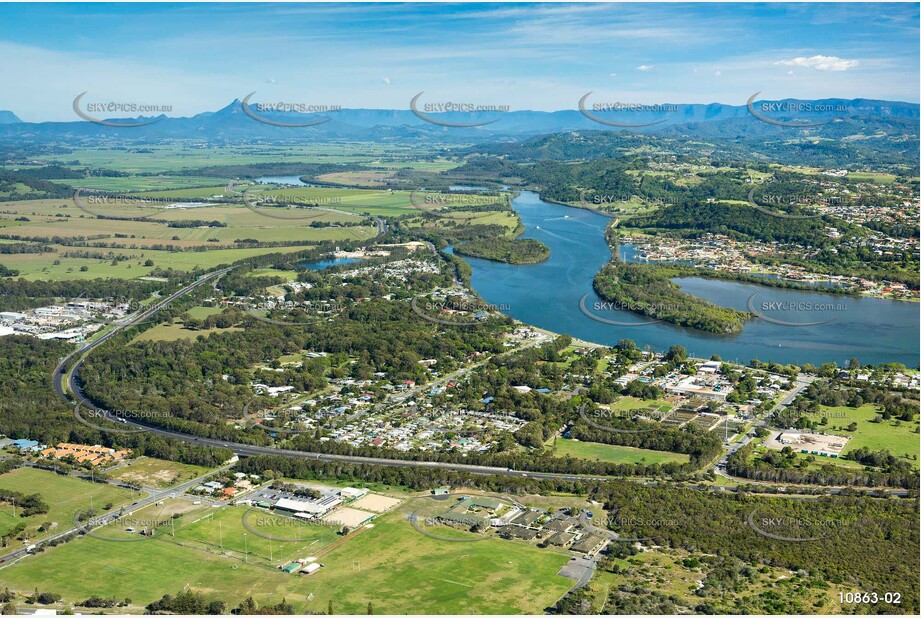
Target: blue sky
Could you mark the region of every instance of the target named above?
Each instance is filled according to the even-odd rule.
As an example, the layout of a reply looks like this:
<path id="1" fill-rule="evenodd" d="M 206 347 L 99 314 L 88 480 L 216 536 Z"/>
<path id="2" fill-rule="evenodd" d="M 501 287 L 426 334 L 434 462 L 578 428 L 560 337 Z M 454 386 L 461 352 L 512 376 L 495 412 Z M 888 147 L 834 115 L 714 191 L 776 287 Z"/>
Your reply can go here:
<path id="1" fill-rule="evenodd" d="M 645 103 L 743 103 L 757 90 L 764 99 L 784 98 L 861 97 L 919 102 L 919 13 L 917 3 L 861 4 L 463 4 L 0 4 L 0 109 L 10 109 L 26 121 L 77 119 L 70 107 L 75 95 L 88 90 L 87 100 L 173 106 L 172 116 L 217 109 L 256 90 L 254 101 L 285 101 L 359 108 L 408 108 L 410 98 L 422 90 L 429 101 L 457 101 L 544 110 L 575 109 L 580 96 L 593 90 L 593 100 Z"/>

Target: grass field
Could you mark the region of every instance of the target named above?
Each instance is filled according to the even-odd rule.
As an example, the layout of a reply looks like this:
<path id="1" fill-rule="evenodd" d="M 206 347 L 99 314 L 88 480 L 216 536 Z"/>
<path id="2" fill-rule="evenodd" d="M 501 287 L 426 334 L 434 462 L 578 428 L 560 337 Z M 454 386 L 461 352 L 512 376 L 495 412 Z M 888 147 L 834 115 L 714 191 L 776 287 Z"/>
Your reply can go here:
<path id="1" fill-rule="evenodd" d="M 541 613 L 545 607 L 551 605 L 571 587 L 572 581 L 555 575 L 568 560 L 568 555 L 562 552 L 537 548 L 530 544 L 494 539 L 471 543 L 449 542 L 422 536 L 404 519 L 417 506 L 411 501 L 373 522 L 375 526 L 323 558 L 324 568 L 310 577 L 315 600 L 307 607 L 314 612 L 322 612 L 331 598 L 337 613 L 363 613 L 369 601 L 377 613 L 429 613 L 440 614 L 473 613 L 503 614 L 516 613 Z"/>
<path id="2" fill-rule="evenodd" d="M 182 322 L 177 320 L 170 324 L 159 324 L 146 330 L 134 338 L 131 342 L 154 341 L 166 341 L 193 340 L 200 336 L 207 336 L 218 333 L 239 331 L 244 330 L 240 327 L 218 328 L 196 330 L 188 329 L 183 326 Z"/>
<path id="3" fill-rule="evenodd" d="M 870 403 L 854 409 L 846 406 L 835 407 L 821 406 L 821 411 L 828 414 L 828 425 L 823 428 L 826 432 L 851 438 L 842 454 L 864 447 L 874 450 L 887 450 L 895 456 L 917 455 L 919 451 L 919 435 L 916 431 L 919 426 L 917 417 L 913 422 L 900 422 L 895 419 L 878 423 L 871 422 L 880 412 Z M 852 421 L 857 423 L 857 430 L 851 433 L 845 429 Z M 913 464 L 918 468 L 918 461 L 916 457 Z"/>
<path id="4" fill-rule="evenodd" d="M 32 542 L 71 527 L 78 512 L 93 508 L 101 513 L 106 504 L 111 503 L 116 507 L 129 502 L 142 494 L 104 483 L 94 483 L 77 478 L 58 475 L 53 472 L 31 468 L 19 468 L 0 476 L 0 488 L 18 491 L 29 494 L 38 493 L 49 506 L 49 513 L 33 516 L 25 519 L 27 526 L 26 531 L 34 533 Z M 1 508 L 6 515 L 0 519 L 0 532 L 4 532 L 23 519 L 11 517 L 12 508 L 4 503 Z M 43 533 L 35 532 L 45 522 L 55 522 L 57 526 Z M 18 541 L 12 541 L 15 545 L 6 549 L 18 548 Z"/>
<path id="5" fill-rule="evenodd" d="M 196 191 L 192 188 L 207 186 L 217 186 L 221 188 L 226 185 L 227 179 L 217 177 L 195 176 L 180 176 L 162 175 L 160 176 L 140 176 L 118 177 L 94 176 L 75 179 L 57 179 L 52 182 L 63 184 L 76 188 L 80 187 L 112 191 L 134 191 L 175 190 L 179 195 L 185 189 Z M 207 197 L 221 191 L 212 192 L 200 197 Z"/>
<path id="6" fill-rule="evenodd" d="M 78 207 L 73 199 L 33 200 L 4 203 L 0 209 L 0 233 L 16 238 L 7 242 L 32 241 L 50 247 L 51 252 L 4 254 L 1 263 L 27 279 L 47 279 L 134 278 L 147 275 L 153 267 L 143 265 L 149 259 L 154 261 L 154 267 L 186 270 L 199 266 L 207 268 L 256 255 L 304 250 L 316 242 L 371 239 L 378 233 L 376 225 L 359 215 L 342 210 L 324 209 L 310 212 L 278 207 L 252 210 L 240 204 L 217 204 L 196 208 L 161 209 L 160 203 L 121 201 L 96 204 L 81 198 L 81 204 L 95 212 L 108 211 L 118 217 L 148 217 L 144 220 L 110 219 L 102 220 Z M 241 248 L 238 242 L 247 239 L 263 242 L 304 243 L 296 247 Z M 169 227 L 181 221 L 218 222 L 225 227 L 213 227 L 196 223 L 194 227 Z M 212 194 L 218 187 L 185 190 L 190 194 Z M 92 241 L 92 248 L 67 246 L 72 241 Z M 325 227 L 310 227 L 317 222 L 329 225 Z M 162 192 L 152 192 L 145 195 L 156 197 Z"/>
<path id="7" fill-rule="evenodd" d="M 258 145 L 246 145 L 223 147 L 186 147 L 182 145 L 150 145 L 145 147 L 143 152 L 126 152 L 122 149 L 89 148 L 85 149 L 75 149 L 59 155 L 50 155 L 45 158 L 49 161 L 64 163 L 76 160 L 83 165 L 132 173 L 168 173 L 180 170 L 212 166 L 249 164 L 254 163 L 360 163 L 369 167 L 392 168 L 411 168 L 430 171 L 441 171 L 458 166 L 458 162 L 437 158 L 417 160 L 427 154 L 416 146 L 399 146 L 368 142 L 334 142 L 286 146 L 278 144 L 268 148 Z"/>
<path id="8" fill-rule="evenodd" d="M 110 477 L 124 482 L 128 482 L 148 487 L 166 488 L 205 474 L 209 470 L 203 467 L 147 457 L 142 457 L 136 459 L 128 460 L 127 464 L 111 473 Z"/>
<path id="9" fill-rule="evenodd" d="M 623 396 L 609 406 L 612 411 L 622 412 L 636 410 L 640 410 L 650 408 L 657 408 L 659 412 L 664 412 L 671 409 L 674 405 L 669 402 L 664 400 L 644 400 L 630 396 Z"/>
<path id="10" fill-rule="evenodd" d="M 412 202 L 411 192 L 369 189 L 259 186 L 250 193 L 250 208 L 238 203 L 214 203 L 199 207 L 167 208 L 172 200 L 193 200 L 225 194 L 225 186 L 207 183 L 194 189 L 186 186 L 135 193 L 140 198 L 154 198 L 161 201 L 142 201 L 120 198 L 101 202 L 91 195 L 79 198 L 80 206 L 71 198 L 7 202 L 0 209 L 0 233 L 12 238 L 6 242 L 32 241 L 50 247 L 50 252 L 3 254 L 1 263 L 28 280 L 74 280 L 104 278 L 135 278 L 148 275 L 154 267 L 187 270 L 197 267 L 209 268 L 256 255 L 302 250 L 322 241 L 369 240 L 379 232 L 369 217 L 387 217 L 420 214 L 410 225 L 445 228 L 474 216 L 478 224 L 498 224 L 513 232 L 521 222 L 513 212 L 469 213 L 458 207 L 454 218 L 424 219 Z M 256 203 L 257 195 L 274 196 L 284 202 L 319 203 L 319 209 Z M 268 243 L 304 243 L 296 247 L 239 248 L 239 242 L 250 239 Z M 110 182 L 106 188 L 120 190 L 144 188 L 146 182 L 131 185 L 131 178 L 102 179 Z M 91 248 L 68 246 L 75 241 L 93 243 Z M 101 212 L 116 218 L 100 219 L 94 214 Z M 170 227 L 183 222 L 193 222 L 191 227 Z M 202 182 L 213 178 L 197 177 Z M 154 266 L 144 266 L 148 259 Z"/>
<path id="11" fill-rule="evenodd" d="M 651 464 L 662 464 L 674 462 L 681 464 L 689 462 L 689 455 L 662 451 L 658 451 L 631 447 L 588 442 L 564 438 L 556 438 L 555 447 L 552 440 L 547 445 L 553 448 L 555 457 L 564 457 L 569 456 L 580 459 L 597 460 L 609 463 L 620 464 L 638 463 Z"/>
<path id="12" fill-rule="evenodd" d="M 222 249 L 203 252 L 176 252 L 152 250 L 122 249 L 104 249 L 114 254 L 129 256 L 129 260 L 117 262 L 113 265 L 111 260 L 70 257 L 60 257 L 58 253 L 4 255 L 1 264 L 20 271 L 20 276 L 29 280 L 62 280 L 106 278 L 120 278 L 133 279 L 149 275 L 154 268 L 174 268 L 178 270 L 191 270 L 197 267 L 211 268 L 253 256 L 274 253 L 289 253 L 303 251 L 308 246 L 238 249 Z M 144 266 L 146 259 L 153 260 L 154 266 Z M 83 266 L 88 266 L 86 271 L 79 270 Z"/>
<path id="13" fill-rule="evenodd" d="M 294 281 L 297 277 L 297 272 L 289 270 L 280 270 L 272 268 L 260 268 L 258 269 L 254 269 L 246 273 L 246 277 L 279 277 L 284 279 L 287 281 Z"/>
<path id="14" fill-rule="evenodd" d="M 297 558 L 312 556 L 341 538 L 338 534 L 338 527 L 312 524 L 281 515 L 275 515 L 260 509 L 251 509 L 245 506 L 230 506 L 218 508 L 208 507 L 184 516 L 182 524 L 176 526 L 175 540 L 191 547 L 223 552 L 246 562 L 256 563 L 275 568 Z M 244 517 L 249 525 L 258 532 L 284 540 L 271 540 L 247 530 L 244 524 Z"/>
<path id="15" fill-rule="evenodd" d="M 200 306 L 191 308 L 186 311 L 190 317 L 197 319 L 204 319 L 212 315 L 215 315 L 221 313 L 222 309 L 218 307 L 206 307 Z"/>
<path id="16" fill-rule="evenodd" d="M 131 597 L 133 612 L 166 593 L 173 594 L 186 587 L 224 601 L 230 610 L 249 595 L 261 603 L 275 603 L 284 598 L 299 612 L 325 613 L 330 600 L 336 613 L 365 614 L 369 601 L 377 614 L 540 613 L 571 588 L 572 581 L 555 575 L 569 557 L 564 553 L 517 542 L 492 539 L 476 543 L 453 543 L 422 536 L 404 520 L 412 508 L 410 502 L 374 521 L 373 528 L 367 528 L 320 558 L 324 568 L 310 576 L 285 575 L 269 564 L 282 562 L 277 552 L 300 557 L 312 555 L 302 543 L 273 543 L 249 533 L 243 541 L 242 507 L 203 508 L 183 514 L 174 540 L 165 530 L 152 539 L 135 542 L 114 542 L 88 537 L 55 548 L 0 571 L 0 586 L 29 593 L 37 587 L 62 594 L 66 602 L 77 602 L 93 595 Z M 146 510 L 136 515 L 154 518 L 161 515 Z M 243 560 L 244 548 L 249 550 L 248 562 Z M 282 549 L 281 545 L 294 545 L 294 549 Z M 223 540 L 224 550 L 216 546 Z"/>

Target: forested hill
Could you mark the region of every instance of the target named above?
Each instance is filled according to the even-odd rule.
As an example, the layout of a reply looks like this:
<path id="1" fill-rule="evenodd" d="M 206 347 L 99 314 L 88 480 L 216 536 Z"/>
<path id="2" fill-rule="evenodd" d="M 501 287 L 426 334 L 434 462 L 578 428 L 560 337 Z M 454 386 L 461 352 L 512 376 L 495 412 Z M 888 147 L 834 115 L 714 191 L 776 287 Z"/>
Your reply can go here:
<path id="1" fill-rule="evenodd" d="M 724 161 L 767 160 L 792 165 L 855 169 L 870 167 L 881 170 L 906 173 L 917 168 L 917 154 L 919 146 L 918 122 L 916 118 L 879 117 L 848 117 L 808 129 L 772 125 L 750 117 L 669 126 L 653 133 L 633 129 L 605 130 L 599 124 L 599 129 L 559 132 L 534 137 L 515 143 L 486 143 L 468 149 L 466 154 L 484 154 L 502 156 L 516 162 L 555 161 L 584 161 L 596 159 L 628 156 L 638 148 L 684 155 L 716 157 Z"/>

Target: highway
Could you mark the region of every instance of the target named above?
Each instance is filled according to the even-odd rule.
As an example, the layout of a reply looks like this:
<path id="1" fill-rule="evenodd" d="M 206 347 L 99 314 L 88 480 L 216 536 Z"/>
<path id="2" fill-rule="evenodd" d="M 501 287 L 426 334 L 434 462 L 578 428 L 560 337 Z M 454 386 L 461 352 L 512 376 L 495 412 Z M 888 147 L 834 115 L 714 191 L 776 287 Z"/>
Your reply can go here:
<path id="1" fill-rule="evenodd" d="M 458 471 L 477 474 L 578 481 L 610 481 L 610 477 L 514 470 L 506 468 L 456 463 L 408 460 L 308 452 L 242 444 L 195 436 L 161 428 L 133 420 L 121 419 L 121 423 L 164 436 L 199 445 L 228 448 L 240 457 L 265 455 L 312 459 L 316 461 L 400 467 L 417 467 Z M 213 281 L 230 271 L 231 267 L 212 272 L 131 317 L 120 322 L 109 332 L 98 339 L 86 344 L 61 360 L 54 373 L 53 386 L 56 394 L 70 404 L 78 403 L 84 408 L 94 411 L 97 417 L 103 417 L 114 422 L 119 420 L 108 411 L 98 408 L 88 400 L 77 381 L 80 367 L 91 351 L 118 333 L 151 317 L 175 300 L 187 294 L 200 286 Z M 778 484 L 744 480 L 748 484 L 777 488 Z M 62 370 L 71 359 L 77 359 L 69 374 Z M 824 493 L 840 493 L 838 488 L 824 488 Z M 889 490 L 892 495 L 906 495 L 907 491 Z M 706 490 L 725 491 L 723 487 L 701 487 Z M 791 393 L 783 401 L 791 401 L 796 393 Z M 69 400 L 68 389 L 75 396 L 75 401 Z"/>
<path id="2" fill-rule="evenodd" d="M 123 419 L 123 423 L 160 435 L 199 445 L 229 448 L 239 456 L 271 455 L 311 459 L 320 461 L 404 467 L 422 467 L 463 471 L 482 474 L 497 474 L 510 476 L 580 480 L 591 480 L 590 477 L 553 473 L 526 472 L 510 470 L 505 468 L 441 462 L 415 461 L 306 452 L 225 442 L 215 439 L 194 436 L 141 423 L 134 420 Z M 123 330 L 142 322 L 154 315 L 172 302 L 197 288 L 226 274 L 232 268 L 225 268 L 209 274 L 119 323 L 110 331 L 101 337 L 84 345 L 60 361 L 54 373 L 53 386 L 56 394 L 69 403 L 68 390 L 72 393 L 81 407 L 96 412 L 95 416 L 116 422 L 117 418 L 109 411 L 98 408 L 88 400 L 77 380 L 80 367 L 91 351 Z M 63 373 L 62 370 L 72 359 L 76 360 L 69 374 Z"/>

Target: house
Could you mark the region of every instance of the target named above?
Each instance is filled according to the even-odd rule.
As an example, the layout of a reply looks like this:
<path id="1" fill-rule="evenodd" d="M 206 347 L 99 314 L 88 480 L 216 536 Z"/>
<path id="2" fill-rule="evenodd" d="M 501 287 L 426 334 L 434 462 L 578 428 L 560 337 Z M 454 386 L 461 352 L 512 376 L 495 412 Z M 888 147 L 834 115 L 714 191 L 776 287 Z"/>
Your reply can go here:
<path id="1" fill-rule="evenodd" d="M 563 520 L 555 519 L 543 525 L 543 527 L 550 531 L 559 533 L 564 532 L 568 532 L 572 528 L 574 524 L 568 520 Z"/>
<path id="2" fill-rule="evenodd" d="M 501 533 L 503 537 L 525 540 L 532 540 L 537 537 L 538 533 L 536 529 L 511 526 L 504 529 Z"/>
<path id="3" fill-rule="evenodd" d="M 512 524 L 520 526 L 529 527 L 543 515 L 541 513 L 534 511 L 525 511 L 510 521 Z"/>
<path id="4" fill-rule="evenodd" d="M 606 544 L 607 540 L 602 537 L 592 535 L 588 535 L 581 539 L 576 543 L 572 545 L 571 550 L 587 554 L 593 554 L 598 551 Z"/>
<path id="5" fill-rule="evenodd" d="M 431 490 L 432 495 L 439 496 L 445 496 L 450 494 L 448 493 L 450 493 L 448 488 L 440 487 L 442 488 L 436 488 Z"/>
<path id="6" fill-rule="evenodd" d="M 549 538 L 547 541 L 548 544 L 560 547 L 564 547 L 570 543 L 574 539 L 574 535 L 569 533 L 562 532 L 558 532 Z"/>

